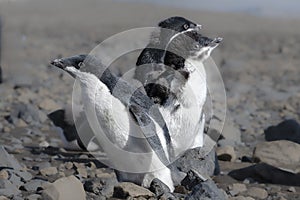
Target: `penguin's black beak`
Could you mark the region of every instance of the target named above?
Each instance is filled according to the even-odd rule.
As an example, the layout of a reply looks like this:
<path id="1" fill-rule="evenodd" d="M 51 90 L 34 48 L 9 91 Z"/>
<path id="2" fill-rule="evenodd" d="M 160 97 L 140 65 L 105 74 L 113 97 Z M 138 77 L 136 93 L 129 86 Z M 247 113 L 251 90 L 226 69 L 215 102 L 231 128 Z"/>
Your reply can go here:
<path id="1" fill-rule="evenodd" d="M 50 64 L 54 66 L 64 70 L 66 67 L 71 66 L 75 67 L 76 69 L 80 69 L 81 63 L 83 63 L 87 56 L 88 55 L 76 55 L 74 56 L 73 56 L 65 58 L 56 59 L 50 62 Z"/>
<path id="2" fill-rule="evenodd" d="M 50 62 L 50 64 L 54 66 L 64 70 L 67 66 L 63 63 L 63 59 L 56 59 Z"/>
<path id="3" fill-rule="evenodd" d="M 222 42 L 221 41 L 224 39 L 222 37 L 218 37 L 214 39 L 214 42 L 218 44 Z"/>
<path id="4" fill-rule="evenodd" d="M 213 48 L 217 47 L 221 42 L 223 39 L 224 38 L 218 37 L 216 38 L 215 38 L 210 42 L 209 46 Z"/>

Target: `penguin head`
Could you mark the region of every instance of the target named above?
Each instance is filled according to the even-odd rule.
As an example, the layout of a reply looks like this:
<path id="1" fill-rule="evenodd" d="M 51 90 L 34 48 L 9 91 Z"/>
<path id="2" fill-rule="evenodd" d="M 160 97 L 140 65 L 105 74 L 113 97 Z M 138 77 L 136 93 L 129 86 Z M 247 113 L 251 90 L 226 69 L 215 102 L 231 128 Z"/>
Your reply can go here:
<path id="1" fill-rule="evenodd" d="M 196 28 L 201 29 L 201 25 L 199 25 L 185 18 L 177 16 L 175 16 L 166 19 L 160 22 L 159 22 L 158 26 L 162 28 L 169 29 L 179 32 L 181 32 L 185 31 L 189 29 L 194 29 Z"/>
<path id="2" fill-rule="evenodd" d="M 164 60 L 164 64 L 171 68 L 175 70 L 184 70 L 186 66 L 185 67 L 186 60 L 195 60 L 198 62 L 202 62 L 209 57 L 213 49 L 217 47 L 222 40 L 223 39 L 219 37 L 215 38 L 210 38 L 199 33 L 199 31 L 191 31 L 181 34 L 171 40 L 166 48 L 166 52 Z M 189 76 L 185 73 L 185 78 Z"/>

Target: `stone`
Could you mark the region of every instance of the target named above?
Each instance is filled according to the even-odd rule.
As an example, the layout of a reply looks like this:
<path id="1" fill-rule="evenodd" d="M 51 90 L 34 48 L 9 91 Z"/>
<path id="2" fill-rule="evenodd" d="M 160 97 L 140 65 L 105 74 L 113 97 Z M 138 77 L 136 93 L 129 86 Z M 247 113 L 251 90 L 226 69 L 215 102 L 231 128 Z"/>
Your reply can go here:
<path id="1" fill-rule="evenodd" d="M 94 178 L 85 181 L 84 186 L 85 191 L 93 193 L 97 195 L 103 196 L 109 198 L 107 197 L 111 197 L 113 194 L 114 188 L 118 183 L 116 178 L 114 179 L 110 178 L 104 179 Z"/>
<path id="2" fill-rule="evenodd" d="M 137 185 L 133 183 L 127 182 L 123 182 L 118 185 L 114 187 L 114 190 L 113 197 L 118 198 L 139 197 L 143 197 L 147 198 L 156 196 L 153 193 L 147 189 Z"/>
<path id="3" fill-rule="evenodd" d="M 82 184 L 76 177 L 72 175 L 72 176 L 61 178 L 57 180 L 53 183 L 48 185 L 42 192 L 42 199 L 45 200 L 60 200 L 73 199 L 84 200 L 86 199 L 86 195 Z"/>
<path id="4" fill-rule="evenodd" d="M 72 169 L 74 165 L 73 164 L 72 162 L 66 162 L 64 165 L 66 169 Z"/>
<path id="5" fill-rule="evenodd" d="M 22 181 L 26 182 L 32 179 L 33 178 L 31 173 L 30 173 L 26 171 L 16 171 L 15 169 L 14 173 L 21 178 Z"/>
<path id="6" fill-rule="evenodd" d="M 47 141 L 43 141 L 39 143 L 39 147 L 46 148 L 50 146 L 50 145 Z"/>
<path id="7" fill-rule="evenodd" d="M 1 159 L 0 167 L 5 167 L 12 168 L 16 170 L 21 170 L 22 168 L 19 162 L 15 159 L 13 155 L 8 154 L 6 150 L 5 150 L 3 146 L 0 145 L 0 161 Z"/>
<path id="8" fill-rule="evenodd" d="M 288 140 L 300 144 L 300 125 L 297 121 L 293 119 L 289 119 L 282 122 L 275 126 L 271 126 L 267 128 L 264 132 L 265 136 L 265 138 L 267 141 L 286 140 Z"/>
<path id="9" fill-rule="evenodd" d="M 230 197 L 229 200 L 256 200 L 251 197 L 237 196 L 235 197 Z"/>
<path id="10" fill-rule="evenodd" d="M 8 198 L 4 196 L 0 196 L 0 200 L 10 200 Z"/>
<path id="11" fill-rule="evenodd" d="M 155 179 L 154 178 L 150 184 L 150 186 L 149 190 L 154 193 L 156 197 L 158 197 L 164 194 L 165 193 L 171 192 L 170 191 L 170 190 L 168 186 L 163 183 L 163 182 L 156 178 Z"/>
<path id="12" fill-rule="evenodd" d="M 20 118 L 29 124 L 30 123 L 34 123 L 41 122 L 41 123 L 45 122 L 47 118 L 46 114 L 41 111 L 36 107 L 31 104 L 18 103 L 14 103 L 12 106 L 12 108 L 10 116 L 12 119 L 15 118 Z"/>
<path id="13" fill-rule="evenodd" d="M 88 176 L 87 170 L 84 168 L 77 168 L 76 171 L 78 174 L 79 175 L 84 178 L 87 178 Z"/>
<path id="14" fill-rule="evenodd" d="M 164 194 L 160 196 L 159 200 L 176 200 L 181 198 L 175 198 L 177 197 L 173 194 L 169 192 L 165 193 Z"/>
<path id="15" fill-rule="evenodd" d="M 40 170 L 46 168 L 51 167 L 51 166 L 50 162 L 41 162 L 33 166 L 35 169 Z"/>
<path id="16" fill-rule="evenodd" d="M 295 187 L 290 187 L 286 190 L 293 193 L 297 192 L 296 191 Z"/>
<path id="17" fill-rule="evenodd" d="M 21 191 L 14 185 L 8 180 L 4 179 L 0 179 L 0 195 L 2 195 L 8 197 L 12 197 L 17 195 L 21 193 Z"/>
<path id="18" fill-rule="evenodd" d="M 55 167 L 48 167 L 46 168 L 40 169 L 40 173 L 44 176 L 48 176 L 57 174 L 58 172 L 57 168 Z"/>
<path id="19" fill-rule="evenodd" d="M 42 196 L 38 194 L 32 194 L 28 196 L 24 199 L 27 200 L 42 200 Z"/>
<path id="20" fill-rule="evenodd" d="M 231 118 L 229 114 L 227 114 L 224 125 L 222 132 L 222 135 L 225 139 L 237 142 L 241 142 L 241 132 L 238 127 L 234 124 L 232 117 Z"/>
<path id="21" fill-rule="evenodd" d="M 39 103 L 39 107 L 42 109 L 44 109 L 48 111 L 51 111 L 56 110 L 62 107 L 59 105 L 51 99 L 47 98 L 46 98 L 44 99 Z"/>
<path id="22" fill-rule="evenodd" d="M 282 168 L 291 170 L 296 173 L 300 172 L 299 166 L 300 160 L 300 144 L 295 143 L 290 141 L 282 140 L 278 140 L 280 141 L 265 142 L 257 144 L 253 155 L 254 159 L 258 159 L 260 161 L 276 167 L 278 168 Z"/>
<path id="23" fill-rule="evenodd" d="M 189 191 L 183 186 L 182 185 L 179 185 L 175 186 L 174 194 L 175 193 L 184 194 L 188 194 Z"/>
<path id="24" fill-rule="evenodd" d="M 188 200 L 207 200 L 214 199 L 223 200 L 227 199 L 223 191 L 217 187 L 215 183 L 211 180 L 207 180 L 207 181 L 201 183 L 194 187 L 192 191 L 185 199 Z"/>
<path id="25" fill-rule="evenodd" d="M 218 147 L 216 151 L 218 159 L 224 161 L 230 161 L 232 162 L 236 160 L 236 156 L 234 148 L 231 146 L 224 146 L 222 147 Z"/>
<path id="26" fill-rule="evenodd" d="M 247 190 L 247 188 L 245 184 L 237 183 L 236 183 L 232 185 L 232 188 L 231 186 L 229 193 L 230 191 L 231 196 L 235 196 Z"/>
<path id="27" fill-rule="evenodd" d="M 235 170 L 231 171 L 228 175 L 235 179 L 240 181 L 244 181 L 246 179 L 251 179 L 257 182 L 262 183 L 268 183 L 285 185 L 296 186 L 300 186 L 300 174 L 297 174 L 274 167 L 265 163 L 260 163 L 248 167 Z"/>
<path id="28" fill-rule="evenodd" d="M 266 199 L 268 196 L 268 194 L 266 190 L 262 188 L 254 187 L 250 187 L 252 188 L 248 188 L 248 190 L 247 190 L 242 194 L 244 195 L 252 197 L 255 199 Z"/>
<path id="29" fill-rule="evenodd" d="M 89 191 L 94 193 L 98 193 L 106 197 L 110 197 L 112 196 L 114 191 L 114 187 L 118 184 L 118 181 L 116 175 L 114 171 L 108 168 L 100 168 L 95 171 L 97 171 L 96 174 L 97 174 L 96 178 L 94 178 L 86 180 L 85 184 L 84 185 L 86 191 Z"/>
<path id="30" fill-rule="evenodd" d="M 207 179 L 203 177 L 199 174 L 193 170 L 190 170 L 187 174 L 185 178 L 181 181 L 181 185 L 185 187 L 188 190 L 192 190 L 193 188 L 194 187 L 200 183 L 206 180 Z"/>
<path id="31" fill-rule="evenodd" d="M 38 191 L 38 189 L 41 189 L 43 184 L 46 182 L 46 181 L 38 179 L 33 179 L 35 180 L 32 180 L 24 184 L 22 187 L 25 191 L 34 192 Z"/>
<path id="32" fill-rule="evenodd" d="M 216 154 L 214 148 L 215 142 L 208 136 L 205 137 L 204 147 L 196 148 L 187 151 L 178 159 L 169 166 L 169 168 L 173 171 L 171 172 L 175 174 L 179 173 L 175 170 L 179 169 L 182 172 L 186 173 L 191 169 L 192 169 L 198 173 L 207 178 L 208 178 L 219 173 L 219 166 L 218 161 L 216 158 Z"/>
<path id="33" fill-rule="evenodd" d="M 8 179 L 9 178 L 9 174 L 8 174 L 7 170 L 4 169 L 0 171 L 0 179 Z"/>
<path id="34" fill-rule="evenodd" d="M 10 173 L 9 181 L 15 186 L 18 188 L 22 186 L 24 184 L 21 180 L 21 178 L 14 173 Z"/>

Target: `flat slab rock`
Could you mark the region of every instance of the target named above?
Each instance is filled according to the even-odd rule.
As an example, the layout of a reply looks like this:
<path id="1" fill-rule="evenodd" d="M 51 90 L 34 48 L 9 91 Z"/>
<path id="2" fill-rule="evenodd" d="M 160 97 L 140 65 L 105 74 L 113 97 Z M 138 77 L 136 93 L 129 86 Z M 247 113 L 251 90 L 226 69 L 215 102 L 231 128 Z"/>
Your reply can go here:
<path id="1" fill-rule="evenodd" d="M 48 185 L 44 190 L 42 193 L 43 200 L 66 200 L 70 199 L 82 200 L 86 200 L 86 195 L 82 184 L 76 177 L 72 175 L 72 176 L 61 178 L 57 180 L 53 183 Z"/>
<path id="2" fill-rule="evenodd" d="M 147 189 L 137 185 L 133 183 L 127 182 L 123 182 L 118 185 L 114 187 L 114 192 L 113 197 L 118 198 L 136 197 L 146 197 L 144 198 L 154 197 L 154 193 L 153 193 Z"/>
<path id="3" fill-rule="evenodd" d="M 280 140 L 278 141 L 266 142 L 260 143 L 256 146 L 253 157 L 260 160 L 262 162 L 266 163 L 275 167 L 280 168 L 287 169 L 296 173 L 300 172 L 300 166 L 299 168 L 300 158 L 300 145 L 296 143 L 290 141 L 284 140 Z"/>
<path id="4" fill-rule="evenodd" d="M 16 170 L 21 170 L 22 168 L 20 164 L 15 158 L 13 155 L 8 154 L 4 147 L 2 146 L 0 146 L 0 161 L 1 159 L 0 167 L 5 167 L 12 168 Z"/>

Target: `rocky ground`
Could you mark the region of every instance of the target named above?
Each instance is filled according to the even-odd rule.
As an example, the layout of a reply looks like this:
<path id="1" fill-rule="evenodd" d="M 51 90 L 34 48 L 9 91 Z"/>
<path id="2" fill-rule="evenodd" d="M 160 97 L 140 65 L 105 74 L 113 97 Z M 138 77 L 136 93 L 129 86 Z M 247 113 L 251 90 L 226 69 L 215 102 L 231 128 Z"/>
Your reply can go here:
<path id="1" fill-rule="evenodd" d="M 178 9 L 160 8 L 149 5 L 86 1 L 85 5 L 80 1 L 67 1 L 59 2 L 9 3 L 0 3 L 0 9 L 3 19 L 3 54 L 1 63 L 3 68 L 3 82 L 0 87 L 0 199 L 59 199 L 76 199 L 134 198 L 141 199 L 178 199 L 182 198 L 195 199 L 217 199 L 224 198 L 244 200 L 258 199 L 281 200 L 300 199 L 299 163 L 300 141 L 299 111 L 300 83 L 299 75 L 300 57 L 300 24 L 296 21 L 283 21 L 279 19 L 263 19 L 249 16 L 191 11 Z M 50 112 L 70 104 L 73 82 L 72 77 L 48 65 L 51 59 L 90 51 L 95 45 L 110 35 L 135 27 L 155 25 L 157 21 L 173 15 L 181 15 L 203 24 L 207 34 L 223 36 L 224 40 L 212 56 L 219 67 L 224 81 L 227 95 L 227 117 L 223 134 L 225 138 L 218 142 L 217 154 L 220 166 L 220 174 L 205 182 L 201 182 L 196 174 L 205 168 L 206 163 L 212 163 L 212 156 L 200 159 L 197 151 L 190 152 L 181 162 L 183 171 L 188 172 L 186 177 L 171 195 L 157 180 L 151 188 L 143 188 L 131 183 L 119 183 L 113 170 L 105 167 L 100 161 L 106 157 L 103 153 L 74 152 L 62 148 L 62 143 L 54 126 L 46 116 Z M 189 171 L 192 165 L 197 170 Z M 193 158 L 194 162 L 187 164 Z M 127 69 L 120 69 L 123 73 Z"/>

